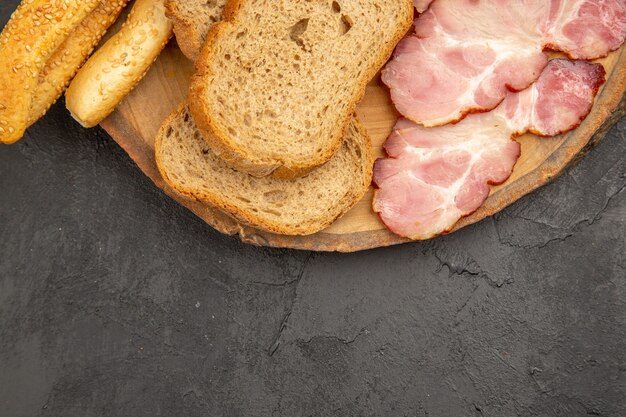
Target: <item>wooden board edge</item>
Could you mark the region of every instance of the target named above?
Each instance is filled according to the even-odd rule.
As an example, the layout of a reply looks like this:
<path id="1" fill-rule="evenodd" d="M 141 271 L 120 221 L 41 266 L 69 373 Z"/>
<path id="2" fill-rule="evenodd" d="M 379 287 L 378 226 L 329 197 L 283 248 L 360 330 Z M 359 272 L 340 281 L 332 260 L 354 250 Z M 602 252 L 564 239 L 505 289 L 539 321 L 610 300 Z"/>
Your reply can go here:
<path id="1" fill-rule="evenodd" d="M 184 206 L 209 225 L 221 233 L 232 236 L 238 235 L 242 242 L 254 245 L 288 249 L 333 252 L 354 252 L 384 246 L 393 245 L 409 241 L 400 238 L 385 230 L 359 232 L 346 235 L 338 235 L 322 232 L 308 236 L 288 236 L 269 233 L 242 224 L 216 208 L 211 207 L 206 204 L 182 196 L 168 186 L 162 178 L 156 167 L 153 150 L 147 145 L 140 145 L 141 141 L 128 141 L 128 137 L 138 137 L 139 133 L 122 117 L 118 113 L 114 113 L 101 123 L 101 127 L 106 131 L 131 158 L 145 175 L 161 190 L 168 196 Z"/>
<path id="2" fill-rule="evenodd" d="M 238 235 L 243 242 L 258 246 L 327 252 L 354 252 L 407 243 L 411 240 L 399 237 L 384 229 L 372 231 L 366 231 L 340 235 L 322 232 L 308 236 L 284 236 L 258 230 L 241 224 L 231 217 L 217 209 L 180 195 L 166 185 L 156 168 L 153 150 L 139 141 L 128 141 L 128 137 L 140 137 L 138 132 L 122 117 L 116 112 L 100 124 L 135 162 L 143 172 L 166 194 L 190 210 L 208 224 L 220 232 L 231 236 Z M 579 129 L 584 128 L 582 139 L 573 145 L 557 149 L 544 163 L 551 161 L 551 165 L 534 171 L 517 180 L 515 186 L 507 189 L 507 193 L 499 192 L 493 194 L 479 210 L 471 215 L 460 220 L 451 232 L 476 223 L 500 211 L 529 193 L 551 182 L 567 168 L 579 161 L 599 143 L 614 124 L 626 114 L 626 66 L 619 64 L 626 60 L 622 49 L 618 63 L 596 101 L 591 117 Z M 604 111 L 599 111 L 599 105 L 603 106 Z"/>
<path id="3" fill-rule="evenodd" d="M 579 141 L 560 147 L 548 157 L 540 167 L 518 179 L 515 183 L 507 187 L 506 192 L 499 191 L 490 196 L 488 200 L 473 214 L 460 220 L 450 233 L 480 221 L 495 214 L 533 191 L 550 183 L 578 162 L 603 140 L 608 132 L 626 113 L 626 57 L 625 48 L 622 48 L 616 65 L 596 99 L 591 113 L 576 130 L 580 137 Z"/>

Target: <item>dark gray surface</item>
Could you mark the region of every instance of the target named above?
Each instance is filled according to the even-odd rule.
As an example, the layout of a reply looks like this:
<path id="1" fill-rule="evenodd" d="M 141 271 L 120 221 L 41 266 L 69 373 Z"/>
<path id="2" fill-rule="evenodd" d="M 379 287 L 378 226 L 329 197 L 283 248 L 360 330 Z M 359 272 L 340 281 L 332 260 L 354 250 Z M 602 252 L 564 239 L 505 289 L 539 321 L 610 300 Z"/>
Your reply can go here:
<path id="1" fill-rule="evenodd" d="M 251 247 L 219 234 L 158 191 L 102 130 L 83 130 L 69 118 L 61 102 L 16 145 L 0 148 L 0 417 L 43 416 L 432 416 L 626 416 L 626 192 L 626 119 L 622 120 L 597 149 L 556 181 L 493 218 L 449 236 L 426 242 L 350 255 L 309 253 Z M 16 1 L 0 5 L 3 24 Z"/>

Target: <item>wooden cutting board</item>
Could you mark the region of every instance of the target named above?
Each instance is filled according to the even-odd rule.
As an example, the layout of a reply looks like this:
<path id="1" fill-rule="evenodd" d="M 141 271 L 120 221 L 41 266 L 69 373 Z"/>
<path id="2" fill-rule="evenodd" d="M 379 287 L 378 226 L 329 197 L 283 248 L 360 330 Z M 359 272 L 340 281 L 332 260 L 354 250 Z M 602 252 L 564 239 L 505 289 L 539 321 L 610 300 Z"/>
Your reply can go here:
<path id="1" fill-rule="evenodd" d="M 209 206 L 178 195 L 166 185 L 157 170 L 154 158 L 154 138 L 163 119 L 186 97 L 188 81 L 193 70 L 192 64 L 181 54 L 174 41 L 166 49 L 137 88 L 102 125 L 105 129 L 125 150 L 154 183 L 213 227 L 226 234 L 238 234 L 243 241 L 258 245 L 325 251 L 349 252 L 407 242 L 387 231 L 371 208 L 372 188 L 353 209 L 327 229 L 314 235 L 303 237 L 282 236 L 261 231 L 242 225 L 223 213 Z M 599 93 L 591 113 L 579 128 L 567 134 L 552 138 L 539 138 L 533 135 L 525 135 L 518 139 L 522 145 L 522 154 L 510 179 L 500 186 L 493 186 L 489 198 L 478 211 L 458 223 L 455 230 L 479 221 L 496 213 L 532 191 L 552 180 L 569 165 L 583 156 L 600 141 L 609 129 L 626 111 L 626 102 L 622 98 L 626 85 L 626 54 L 623 47 L 600 61 L 607 71 L 607 82 Z M 382 156 L 382 146 L 398 116 L 391 104 L 388 91 L 377 77 L 368 86 L 366 95 L 356 111 L 372 137 L 376 157 Z"/>

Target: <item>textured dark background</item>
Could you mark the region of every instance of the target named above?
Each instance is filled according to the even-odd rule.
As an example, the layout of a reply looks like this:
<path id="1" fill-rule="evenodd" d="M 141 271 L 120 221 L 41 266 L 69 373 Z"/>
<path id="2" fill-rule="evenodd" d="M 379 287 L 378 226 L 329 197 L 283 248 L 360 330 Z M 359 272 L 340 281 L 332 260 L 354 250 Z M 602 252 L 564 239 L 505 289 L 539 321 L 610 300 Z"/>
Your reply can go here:
<path id="1" fill-rule="evenodd" d="M 45 416 L 73 417 L 116 416 L 492 416 L 626 416 L 626 118 L 619 123 L 597 149 L 553 183 L 482 223 L 433 241 L 348 255 L 309 253 L 251 247 L 217 233 L 158 191 L 103 130 L 83 130 L 69 118 L 61 102 L 16 145 L 0 148 L 0 417 Z M 0 12 L 2 26 L 18 1 L 2 1 Z"/>

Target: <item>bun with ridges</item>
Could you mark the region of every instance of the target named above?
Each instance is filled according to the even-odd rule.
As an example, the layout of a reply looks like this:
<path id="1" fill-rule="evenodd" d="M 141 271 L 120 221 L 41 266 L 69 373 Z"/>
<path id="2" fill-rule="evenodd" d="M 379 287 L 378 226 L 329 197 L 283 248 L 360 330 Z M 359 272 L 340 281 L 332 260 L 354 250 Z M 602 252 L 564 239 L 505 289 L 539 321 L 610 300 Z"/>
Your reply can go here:
<path id="1" fill-rule="evenodd" d="M 39 76 L 50 58 L 58 48 L 84 19 L 100 4 L 100 0 L 32 0 L 22 2 L 12 16 L 0 35 L 0 143 L 13 143 L 21 138 L 30 121 L 31 104 L 39 82 Z"/>

